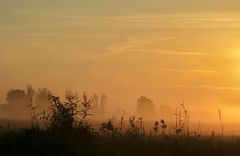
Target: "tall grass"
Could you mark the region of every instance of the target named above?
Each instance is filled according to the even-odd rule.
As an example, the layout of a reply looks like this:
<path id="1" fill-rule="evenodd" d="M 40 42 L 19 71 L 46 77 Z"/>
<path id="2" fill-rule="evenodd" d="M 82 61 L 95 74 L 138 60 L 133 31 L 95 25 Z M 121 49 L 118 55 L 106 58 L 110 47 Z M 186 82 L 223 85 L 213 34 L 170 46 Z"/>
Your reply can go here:
<path id="1" fill-rule="evenodd" d="M 227 138 L 222 135 L 219 137 L 213 133 L 212 136 L 201 136 L 201 127 L 194 133 L 189 130 L 189 115 L 184 103 L 181 103 L 177 106 L 175 114 L 176 118 L 175 133 L 171 133 L 166 130 L 169 127 L 164 119 L 154 122 L 152 130 L 147 133 L 144 126 L 144 117 L 130 116 L 124 123 L 124 115 L 118 121 L 111 118 L 101 123 L 99 129 L 93 129 L 87 117 L 95 114 L 88 113 L 94 101 L 85 92 L 80 100 L 76 94 L 68 91 L 63 101 L 57 96 L 53 95 L 49 95 L 49 99 L 51 103 L 50 107 L 42 113 L 36 113 L 37 107 L 30 103 L 29 107 L 32 119 L 32 127 L 17 130 L 0 128 L 0 151 L 6 155 L 120 155 L 167 155 L 194 155 L 198 156 L 207 155 L 240 155 L 240 139 L 236 137 L 232 138 Z M 223 135 L 222 115 L 219 110 L 219 116 Z"/>

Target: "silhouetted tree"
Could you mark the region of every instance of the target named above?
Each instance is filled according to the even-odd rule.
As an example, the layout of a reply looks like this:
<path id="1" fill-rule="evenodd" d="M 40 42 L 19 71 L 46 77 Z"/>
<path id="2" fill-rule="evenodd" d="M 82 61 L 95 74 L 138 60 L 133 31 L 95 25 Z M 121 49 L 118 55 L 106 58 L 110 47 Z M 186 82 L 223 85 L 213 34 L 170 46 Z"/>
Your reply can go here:
<path id="1" fill-rule="evenodd" d="M 26 96 L 30 99 L 33 99 L 33 97 L 35 94 L 35 92 L 33 88 L 32 89 L 32 85 L 27 85 L 26 92 L 27 90 L 27 92 Z"/>
<path id="2" fill-rule="evenodd" d="M 93 117 L 93 118 L 98 119 L 103 118 L 105 114 L 106 102 L 107 96 L 104 94 L 99 94 L 101 95 L 95 94 L 93 94 L 92 98 L 91 96 L 92 102 L 91 109 L 90 113 L 95 115 Z"/>
<path id="3" fill-rule="evenodd" d="M 7 101 L 9 105 L 14 105 L 23 104 L 25 101 L 25 97 L 26 95 L 24 90 L 17 89 L 14 89 L 10 90 L 7 94 Z"/>
<path id="4" fill-rule="evenodd" d="M 35 92 L 32 87 L 31 85 L 27 85 L 26 92 L 23 90 L 18 89 L 14 89 L 10 90 L 7 94 L 7 101 L 9 105 L 8 104 L 6 111 L 7 109 L 8 113 L 14 113 L 15 115 L 28 116 L 29 116 L 29 108 L 28 110 L 29 105 L 32 105 L 32 103 Z"/>
<path id="5" fill-rule="evenodd" d="M 155 106 L 151 99 L 147 98 L 143 96 L 141 96 L 137 101 L 137 111 L 139 114 L 145 118 L 154 118 L 155 116 Z"/>
<path id="6" fill-rule="evenodd" d="M 35 101 L 36 105 L 40 106 L 41 107 L 45 107 L 49 105 L 50 103 L 49 99 L 49 95 L 51 95 L 51 92 L 46 88 L 40 88 L 42 89 L 38 89 L 37 93 L 36 91 Z"/>
<path id="7" fill-rule="evenodd" d="M 101 96 L 101 100 L 100 107 L 101 112 L 104 112 L 105 111 L 106 103 L 107 96 L 103 93 Z"/>
<path id="8" fill-rule="evenodd" d="M 79 103 L 79 101 L 77 95 L 72 93 L 73 92 L 67 92 L 65 97 L 66 101 L 65 102 L 61 102 L 60 98 L 56 96 L 52 95 L 51 94 L 49 98 L 51 102 L 51 112 L 52 114 L 50 118 L 50 124 L 51 128 L 55 129 L 66 130 L 73 128 L 75 119 L 78 112 L 77 107 Z"/>
<path id="9" fill-rule="evenodd" d="M 94 110 L 98 110 L 99 108 L 98 104 L 99 102 L 99 96 L 97 94 L 93 94 L 93 103 L 92 107 Z"/>
<path id="10" fill-rule="evenodd" d="M 83 95 L 81 103 L 80 112 L 81 117 L 83 121 L 87 118 L 86 117 L 91 115 L 93 115 L 89 113 L 90 108 L 91 110 L 92 102 L 93 100 L 87 96 L 86 92 L 84 92 Z"/>

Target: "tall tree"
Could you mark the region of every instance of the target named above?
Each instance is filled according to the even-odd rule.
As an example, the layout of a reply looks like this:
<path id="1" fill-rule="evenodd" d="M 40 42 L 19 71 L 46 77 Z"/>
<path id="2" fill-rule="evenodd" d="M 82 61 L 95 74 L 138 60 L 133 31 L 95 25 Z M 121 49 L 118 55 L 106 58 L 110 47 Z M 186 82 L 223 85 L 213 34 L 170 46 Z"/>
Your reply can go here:
<path id="1" fill-rule="evenodd" d="M 36 105 L 40 106 L 41 107 L 49 106 L 50 104 L 49 97 L 51 94 L 51 92 L 46 88 L 40 88 L 42 89 L 38 89 L 36 93 L 35 100 Z"/>
<path id="2" fill-rule="evenodd" d="M 141 96 L 137 101 L 137 112 L 142 116 L 145 118 L 154 118 L 155 116 L 155 106 L 153 102 L 150 98 L 146 98 L 145 96 Z"/>
<path id="3" fill-rule="evenodd" d="M 26 95 L 24 90 L 16 89 L 11 89 L 7 94 L 7 101 L 9 105 L 14 105 L 23 104 L 25 101 L 25 97 Z"/>

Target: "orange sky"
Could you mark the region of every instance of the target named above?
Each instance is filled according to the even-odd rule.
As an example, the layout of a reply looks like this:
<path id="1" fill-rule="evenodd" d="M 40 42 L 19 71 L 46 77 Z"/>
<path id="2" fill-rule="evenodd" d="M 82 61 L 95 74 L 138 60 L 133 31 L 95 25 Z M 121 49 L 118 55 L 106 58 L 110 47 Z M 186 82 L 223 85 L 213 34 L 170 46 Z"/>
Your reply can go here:
<path id="1" fill-rule="evenodd" d="M 80 92 L 86 89 L 89 93 L 104 92 L 108 95 L 108 104 L 110 109 L 124 108 L 130 111 L 135 111 L 137 97 L 143 95 L 152 98 L 157 106 L 166 105 L 173 107 L 184 98 L 194 120 L 217 120 L 217 109 L 222 108 L 226 122 L 240 122 L 238 118 L 240 111 L 240 14 L 240 2 L 236 0 L 191 1 L 187 0 L 180 3 L 176 0 L 165 2 L 161 0 L 122 1 L 106 0 L 100 3 L 96 0 L 92 0 L 87 2 L 71 0 L 67 2 L 62 0 L 57 3 L 46 1 L 27 1 L 5 0 L 0 2 L 0 83 L 0 102 L 5 103 L 5 93 L 12 88 L 25 88 L 26 84 L 31 83 L 34 88 L 47 87 L 61 96 L 67 88 Z"/>

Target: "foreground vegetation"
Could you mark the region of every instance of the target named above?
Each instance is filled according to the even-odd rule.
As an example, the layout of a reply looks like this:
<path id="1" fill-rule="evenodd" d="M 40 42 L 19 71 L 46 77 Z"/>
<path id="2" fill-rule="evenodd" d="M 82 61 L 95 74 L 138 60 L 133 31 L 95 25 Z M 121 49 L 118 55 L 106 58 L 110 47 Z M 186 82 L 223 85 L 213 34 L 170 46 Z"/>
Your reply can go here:
<path id="1" fill-rule="evenodd" d="M 88 111 L 91 109 L 92 99 L 84 93 L 80 100 L 76 94 L 68 92 L 65 97 L 65 101 L 61 101 L 59 97 L 53 95 L 49 95 L 50 105 L 49 109 L 41 113 L 37 113 L 36 111 L 38 107 L 33 105 L 31 101 L 29 105 L 32 117 L 31 122 L 31 127 L 22 129 L 15 130 L 8 128 L 2 128 L 0 131 L 0 150 L 2 154 L 7 155 L 121 155 L 175 155 L 179 156 L 184 155 L 194 155 L 198 156 L 207 155 L 240 155 L 240 141 L 237 137 L 231 138 L 224 137 L 221 135 L 203 136 L 197 132 L 191 132 L 189 129 L 187 112 L 183 104 L 181 104 L 181 108 L 179 112 L 176 112 L 176 126 L 172 133 L 166 131 L 167 125 L 163 119 L 160 121 L 156 121 L 151 131 L 146 133 L 144 126 L 142 117 L 137 118 L 133 116 L 128 118 L 128 122 L 124 124 L 122 116 L 117 124 L 110 119 L 102 123 L 98 129 L 93 129 L 88 120 L 88 116 L 93 115 Z"/>
<path id="2" fill-rule="evenodd" d="M 40 131 L 36 129 L 25 129 L 23 130 L 2 132 L 0 136 L 0 147 L 1 153 L 8 155 L 120 155 L 118 156 L 127 155 L 195 155 L 199 156 L 206 155 L 240 155 L 240 141 L 236 140 L 233 142 L 229 142 L 212 138 L 202 138 L 190 136 L 165 136 L 161 137 L 137 136 L 132 136 L 126 135 L 119 137 L 110 137 L 82 132 L 77 129 L 64 133 L 56 131 L 52 132 L 48 131 Z"/>

